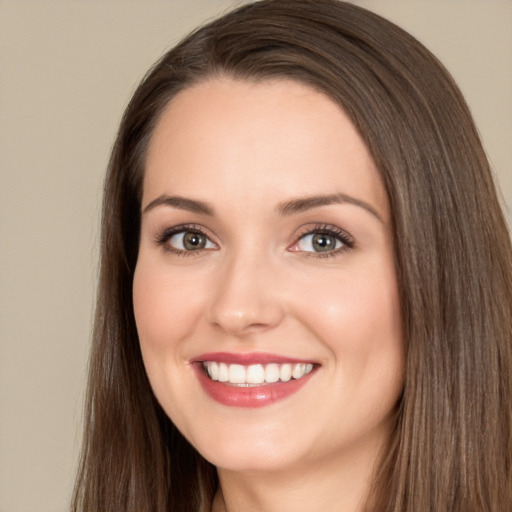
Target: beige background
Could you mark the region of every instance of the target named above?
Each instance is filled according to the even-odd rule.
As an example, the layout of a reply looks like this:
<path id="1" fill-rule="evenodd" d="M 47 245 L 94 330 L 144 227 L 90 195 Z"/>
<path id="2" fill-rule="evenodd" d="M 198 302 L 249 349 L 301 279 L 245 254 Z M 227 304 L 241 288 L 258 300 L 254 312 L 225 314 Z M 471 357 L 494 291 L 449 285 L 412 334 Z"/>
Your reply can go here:
<path id="1" fill-rule="evenodd" d="M 78 454 L 81 407 L 94 292 L 97 227 L 102 177 L 117 125 L 127 100 L 146 69 L 170 45 L 199 22 L 226 9 L 234 1 L 208 0 L 133 1 L 125 0 L 81 1 L 0 0 L 0 405 L 0 512 L 58 512 L 66 510 Z M 363 0 L 356 2 L 390 18 L 414 34 L 441 58 L 456 78 L 471 105 L 508 206 L 512 204 L 512 2 L 508 0 Z M 512 225 L 510 208 L 507 217 Z"/>

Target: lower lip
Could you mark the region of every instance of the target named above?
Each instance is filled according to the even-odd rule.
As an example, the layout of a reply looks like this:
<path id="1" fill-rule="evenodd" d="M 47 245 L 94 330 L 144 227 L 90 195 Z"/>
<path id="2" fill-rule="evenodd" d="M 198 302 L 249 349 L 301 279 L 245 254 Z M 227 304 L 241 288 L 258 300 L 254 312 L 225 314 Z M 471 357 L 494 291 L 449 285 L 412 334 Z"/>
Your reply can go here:
<path id="1" fill-rule="evenodd" d="M 221 404 L 228 406 L 250 408 L 261 407 L 275 403 L 286 398 L 295 393 L 305 385 L 315 370 L 299 379 L 293 379 L 287 382 L 278 382 L 261 386 L 241 387 L 211 380 L 206 374 L 201 364 L 195 364 L 194 366 L 200 383 L 203 389 L 209 397 Z"/>

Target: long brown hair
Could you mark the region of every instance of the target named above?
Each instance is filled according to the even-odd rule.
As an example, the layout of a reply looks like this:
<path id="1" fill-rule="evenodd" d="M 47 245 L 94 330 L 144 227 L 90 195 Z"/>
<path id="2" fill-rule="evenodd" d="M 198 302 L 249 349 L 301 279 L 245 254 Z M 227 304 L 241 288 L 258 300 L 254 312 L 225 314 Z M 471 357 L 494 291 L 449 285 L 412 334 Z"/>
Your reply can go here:
<path id="1" fill-rule="evenodd" d="M 504 218 L 500 210 L 489 166 L 467 105 L 448 73 L 430 52 L 408 34 L 386 20 L 359 7 L 334 0 L 265 0 L 241 7 L 194 32 L 162 58 L 144 78 L 125 112 L 111 156 L 105 187 L 102 223 L 101 270 L 91 356 L 83 450 L 72 506 L 72 511 L 117 512 L 208 512 L 217 483 L 215 469 L 186 442 L 155 400 L 143 367 L 132 307 L 132 280 L 137 257 L 144 159 L 149 138 L 165 106 L 181 89 L 219 74 L 254 81 L 283 77 L 306 83 L 334 99 L 351 119 L 365 141 L 383 178 L 391 205 L 397 274 L 400 287 L 406 345 L 405 381 L 393 436 L 377 467 L 367 510 L 404 512 L 445 511 L 455 512 L 512 510 L 512 250 Z"/>

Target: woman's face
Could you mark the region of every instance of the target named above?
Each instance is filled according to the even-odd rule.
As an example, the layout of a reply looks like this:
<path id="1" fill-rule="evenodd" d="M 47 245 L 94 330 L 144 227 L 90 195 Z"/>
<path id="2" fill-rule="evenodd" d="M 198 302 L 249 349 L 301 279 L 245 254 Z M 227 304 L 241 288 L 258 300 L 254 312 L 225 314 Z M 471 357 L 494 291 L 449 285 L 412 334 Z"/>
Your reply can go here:
<path id="1" fill-rule="evenodd" d="M 273 471 L 347 457 L 372 458 L 388 437 L 403 378 L 403 346 L 399 300 L 392 247 L 390 213 L 385 190 L 366 147 L 346 115 L 331 99 L 301 84 L 283 80 L 254 83 L 219 77 L 184 90 L 170 103 L 157 126 L 149 146 L 144 182 L 140 247 L 133 285 L 135 314 L 144 363 L 156 397 L 176 426 L 203 456 L 218 467 L 236 471 Z"/>

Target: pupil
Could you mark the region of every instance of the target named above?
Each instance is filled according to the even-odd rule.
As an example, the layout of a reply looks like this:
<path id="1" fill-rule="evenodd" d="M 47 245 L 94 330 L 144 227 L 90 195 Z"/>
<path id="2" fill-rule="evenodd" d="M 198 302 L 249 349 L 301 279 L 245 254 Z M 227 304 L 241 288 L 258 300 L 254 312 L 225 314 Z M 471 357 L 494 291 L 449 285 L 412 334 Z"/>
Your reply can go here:
<path id="1" fill-rule="evenodd" d="M 335 240 L 333 236 L 322 234 L 318 234 L 313 236 L 313 246 L 315 250 L 319 252 L 323 252 L 328 251 L 335 247 Z"/>
<path id="2" fill-rule="evenodd" d="M 206 240 L 204 236 L 198 233 L 190 232 L 185 234 L 183 243 L 185 248 L 193 250 L 198 249 L 204 248 L 206 244 Z"/>

